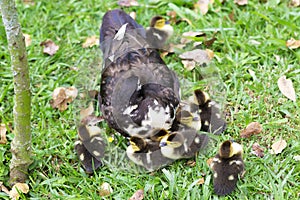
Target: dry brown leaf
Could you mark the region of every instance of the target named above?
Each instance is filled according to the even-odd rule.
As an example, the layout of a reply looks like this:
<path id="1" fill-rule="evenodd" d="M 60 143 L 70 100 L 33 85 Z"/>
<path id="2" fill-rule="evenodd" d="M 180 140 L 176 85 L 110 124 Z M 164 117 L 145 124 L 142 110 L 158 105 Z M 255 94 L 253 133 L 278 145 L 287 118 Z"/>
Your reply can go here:
<path id="1" fill-rule="evenodd" d="M 280 153 L 286 148 L 287 144 L 285 140 L 281 139 L 279 140 L 274 143 L 273 143 L 272 147 L 271 154 L 278 154 Z"/>
<path id="2" fill-rule="evenodd" d="M 191 167 L 197 166 L 196 165 L 196 161 L 194 160 L 188 160 L 186 164 L 187 165 Z"/>
<path id="3" fill-rule="evenodd" d="M 84 48 L 92 47 L 99 44 L 99 39 L 98 37 L 94 35 L 94 36 L 87 37 L 85 41 L 82 45 L 83 49 Z"/>
<path id="4" fill-rule="evenodd" d="M 118 5 L 120 6 L 129 7 L 134 6 L 138 6 L 139 5 L 137 1 L 135 0 L 118 0 Z"/>
<path id="5" fill-rule="evenodd" d="M 296 7 L 300 6 L 300 0 L 291 0 L 290 2 L 290 6 L 295 7 Z"/>
<path id="6" fill-rule="evenodd" d="M 205 180 L 203 177 L 201 178 L 197 181 L 197 185 L 201 185 L 204 184 Z"/>
<path id="7" fill-rule="evenodd" d="M 190 42 L 194 40 L 190 39 L 192 37 L 202 37 L 206 35 L 206 34 L 202 32 L 198 32 L 191 31 L 187 32 L 184 32 L 182 35 L 181 42 L 180 40 L 181 44 L 185 44 Z"/>
<path id="8" fill-rule="evenodd" d="M 206 162 L 207 164 L 211 169 L 211 165 L 213 161 L 213 157 L 208 159 L 207 160 Z"/>
<path id="9" fill-rule="evenodd" d="M 292 81 L 290 79 L 286 79 L 286 76 L 283 76 L 279 78 L 277 83 L 279 88 L 281 92 L 281 93 L 289 99 L 295 102 L 296 100 L 296 95 L 293 85 Z"/>
<path id="10" fill-rule="evenodd" d="M 135 20 L 137 16 L 136 12 L 133 11 L 129 13 L 130 17 L 134 19 Z"/>
<path id="11" fill-rule="evenodd" d="M 142 200 L 144 197 L 144 190 L 142 189 L 138 190 L 128 199 L 131 200 Z"/>
<path id="12" fill-rule="evenodd" d="M 58 47 L 52 40 L 48 39 L 40 43 L 40 46 L 44 46 L 43 53 L 47 54 L 51 56 L 55 54 L 59 49 L 59 45 Z"/>
<path id="13" fill-rule="evenodd" d="M 202 15 L 204 15 L 208 12 L 209 8 L 209 4 L 211 4 L 215 1 L 213 0 L 199 0 L 198 2 L 194 4 L 194 7 L 195 11 L 199 12 L 200 11 Z"/>
<path id="14" fill-rule="evenodd" d="M 241 137 L 243 138 L 247 138 L 255 134 L 259 134 L 262 130 L 262 125 L 258 122 L 252 122 L 245 128 L 247 129 L 242 130 L 240 134 Z"/>
<path id="15" fill-rule="evenodd" d="M 4 124 L 0 124 L 0 144 L 6 144 L 7 143 L 6 132 L 7 132 L 6 125 Z"/>
<path id="16" fill-rule="evenodd" d="M 57 108 L 61 111 L 63 111 L 67 109 L 68 105 L 68 103 L 70 103 L 76 98 L 78 94 L 78 90 L 74 87 L 73 86 L 71 87 L 66 88 L 62 87 L 59 87 L 54 90 L 52 95 L 52 99 L 50 102 L 50 103 L 53 108 Z"/>
<path id="17" fill-rule="evenodd" d="M 291 49 L 296 49 L 300 47 L 300 40 L 296 40 L 293 38 L 290 39 L 286 41 L 286 46 Z"/>
<path id="18" fill-rule="evenodd" d="M 23 0 L 24 4 L 29 5 L 34 5 L 35 4 L 34 0 Z"/>
<path id="19" fill-rule="evenodd" d="M 192 60 L 181 60 L 181 61 L 183 65 L 186 70 L 190 71 L 194 69 L 196 65 L 196 62 Z"/>
<path id="20" fill-rule="evenodd" d="M 94 111 L 93 102 L 90 102 L 89 106 L 87 107 L 89 108 L 81 109 L 80 112 L 80 118 L 81 120 L 92 114 Z"/>
<path id="21" fill-rule="evenodd" d="M 25 194 L 29 192 L 29 186 L 25 183 L 16 183 L 12 188 L 9 195 L 10 195 L 10 198 L 14 200 L 19 198 L 20 196 L 19 192 L 20 192 Z"/>
<path id="22" fill-rule="evenodd" d="M 253 149 L 252 153 L 258 157 L 262 157 L 260 158 L 264 157 L 264 150 L 258 143 L 254 143 L 252 146 L 252 151 Z"/>
<path id="23" fill-rule="evenodd" d="M 177 19 L 176 21 L 177 13 L 173 10 L 168 12 L 167 11 L 167 16 L 171 17 L 170 18 L 169 20 L 170 22 L 171 23 L 176 23 Z"/>
<path id="24" fill-rule="evenodd" d="M 196 65 L 200 65 L 207 64 L 210 62 L 211 58 L 211 52 L 205 50 L 197 49 L 193 49 L 195 50 L 185 52 L 179 55 L 179 58 L 183 59 L 182 62 L 184 66 L 187 70 L 191 70 L 195 68 Z"/>
<path id="25" fill-rule="evenodd" d="M 113 190 L 110 185 L 109 183 L 104 182 L 100 187 L 99 194 L 101 197 L 110 195 L 113 191 Z"/>
<path id="26" fill-rule="evenodd" d="M 3 184 L 3 182 L 0 182 L 0 191 L 2 191 L 8 195 L 10 194 L 10 192 Z"/>
<path id="27" fill-rule="evenodd" d="M 234 4 L 235 3 L 239 5 L 247 5 L 248 4 L 248 0 L 234 0 Z"/>
<path id="28" fill-rule="evenodd" d="M 29 34 L 23 33 L 23 35 L 25 39 L 25 46 L 27 47 L 31 45 L 32 41 L 31 36 Z"/>

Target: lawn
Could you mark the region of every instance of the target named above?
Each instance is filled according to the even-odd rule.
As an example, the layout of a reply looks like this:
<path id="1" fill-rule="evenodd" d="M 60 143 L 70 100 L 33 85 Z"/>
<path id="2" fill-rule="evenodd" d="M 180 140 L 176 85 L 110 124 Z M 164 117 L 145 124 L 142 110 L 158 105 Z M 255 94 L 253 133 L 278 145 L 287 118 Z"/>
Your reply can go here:
<path id="1" fill-rule="evenodd" d="M 98 46 L 83 49 L 82 45 L 88 37 L 98 35 L 102 17 L 106 11 L 119 7 L 116 1 L 78 1 L 74 0 L 60 1 L 35 1 L 34 5 L 24 3 L 18 0 L 17 7 L 23 32 L 31 36 L 32 42 L 27 48 L 30 69 L 32 100 L 32 133 L 33 163 L 30 167 L 29 181 L 30 192 L 21 199 L 101 199 L 99 192 L 102 184 L 107 181 L 114 191 L 104 199 L 129 199 L 136 190 L 143 189 L 146 199 L 298 199 L 300 195 L 300 162 L 296 159 L 300 154 L 300 104 L 299 99 L 294 102 L 285 97 L 278 88 L 277 80 L 284 75 L 293 82 L 296 93 L 300 95 L 300 49 L 291 49 L 286 47 L 286 41 L 292 38 L 300 40 L 300 7 L 291 7 L 288 0 L 251 1 L 246 5 L 240 6 L 228 0 L 222 4 L 216 0 L 205 15 L 194 16 L 192 12 L 194 0 L 180 1 L 176 0 L 168 1 L 139 1 L 139 5 L 123 9 L 127 12 L 136 11 L 136 21 L 146 27 L 153 16 L 160 15 L 170 18 L 166 13 L 178 8 L 177 19 L 185 17 L 193 23 L 191 25 L 184 21 L 173 25 L 176 34 L 170 41 L 176 42 L 185 31 L 203 31 L 208 39 L 217 37 L 213 44 L 208 46 L 200 45 L 203 49 L 208 48 L 214 52 L 214 57 L 210 65 L 220 73 L 208 82 L 208 87 L 212 86 L 213 96 L 223 104 L 228 128 L 222 135 L 213 137 L 207 150 L 199 153 L 194 159 L 180 160 L 160 170 L 150 173 L 144 171 L 125 159 L 126 140 L 118 136 L 109 144 L 108 155 L 105 166 L 98 170 L 91 177 L 85 173 L 74 150 L 74 143 L 77 139 L 77 127 L 79 110 L 87 105 L 78 100 L 70 103 L 68 109 L 62 112 L 51 107 L 50 102 L 54 88 L 74 86 L 81 92 L 99 88 L 101 68 L 101 54 Z M 216 154 L 218 144 L 227 139 L 233 139 L 243 145 L 246 170 L 245 177 L 238 182 L 237 190 L 225 197 L 219 197 L 213 194 L 212 173 L 206 162 L 210 158 Z M 0 122 L 8 127 L 8 144 L 0 144 L 0 181 L 8 186 L 10 154 L 10 143 L 13 137 L 13 87 L 10 60 L 4 28 L 0 20 Z M 205 76 L 200 67 L 188 72 L 182 65 L 177 53 L 164 58 L 169 67 L 175 70 L 185 85 L 182 89 L 183 95 L 202 84 L 198 79 L 200 74 Z M 264 128 L 260 134 L 245 138 L 240 138 L 240 133 L 250 122 L 259 122 Z M 54 56 L 44 54 L 40 42 L 51 38 L 60 48 Z M 270 153 L 271 145 L 280 138 L 286 140 L 287 146 L 282 153 L 275 155 Z M 265 156 L 261 159 L 252 153 L 252 146 L 257 141 L 264 149 Z M 104 137 L 109 137 L 110 131 L 105 123 L 100 123 Z M 0 199 L 9 199 L 5 193 L 0 192 Z M 204 182 L 199 182 L 202 177 Z"/>

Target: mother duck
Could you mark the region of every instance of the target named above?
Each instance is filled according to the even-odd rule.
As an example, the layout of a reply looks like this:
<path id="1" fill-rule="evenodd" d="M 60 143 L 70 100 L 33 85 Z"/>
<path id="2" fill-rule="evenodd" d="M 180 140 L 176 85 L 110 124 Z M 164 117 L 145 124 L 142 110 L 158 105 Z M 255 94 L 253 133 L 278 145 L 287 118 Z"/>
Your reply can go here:
<path id="1" fill-rule="evenodd" d="M 109 126 L 125 136 L 132 136 L 147 137 L 151 136 L 153 128 L 162 128 L 167 129 L 171 128 L 180 101 L 179 88 L 179 82 L 177 77 L 173 71 L 169 69 L 161 58 L 155 47 L 151 46 L 147 41 L 145 29 L 134 21 L 131 17 L 121 10 L 111 10 L 104 15 L 102 25 L 100 31 L 100 47 L 103 53 L 104 63 L 104 67 L 101 78 L 101 86 L 99 100 L 102 113 Z"/>

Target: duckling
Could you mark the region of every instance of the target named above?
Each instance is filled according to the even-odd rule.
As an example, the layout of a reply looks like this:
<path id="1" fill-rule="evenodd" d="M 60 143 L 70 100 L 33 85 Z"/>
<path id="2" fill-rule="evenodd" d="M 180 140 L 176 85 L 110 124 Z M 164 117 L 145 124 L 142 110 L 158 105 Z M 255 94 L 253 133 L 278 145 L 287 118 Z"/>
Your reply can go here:
<path id="1" fill-rule="evenodd" d="M 191 110 L 193 110 L 198 109 L 198 113 L 200 117 L 201 121 L 201 131 L 208 132 L 215 134 L 221 134 L 226 128 L 226 123 L 224 119 L 222 118 L 219 103 L 218 105 L 215 101 L 211 100 L 209 95 L 205 92 L 199 89 L 198 89 L 194 91 L 193 95 L 190 99 L 191 104 L 189 105 Z"/>
<path id="2" fill-rule="evenodd" d="M 147 170 L 149 171 L 153 171 L 158 169 L 166 165 L 171 163 L 173 160 L 170 159 L 163 156 L 160 150 L 159 143 L 158 141 L 152 141 L 150 140 L 134 136 L 130 138 L 130 145 L 128 146 L 126 151 L 128 158 L 136 164 L 142 166 Z"/>
<path id="3" fill-rule="evenodd" d="M 104 61 L 104 67 L 102 73 L 99 99 L 100 111 L 110 127 L 125 136 L 136 136 L 146 138 L 151 135 L 151 131 L 155 128 L 160 128 L 169 129 L 173 122 L 180 101 L 179 88 L 179 81 L 175 73 L 167 67 L 157 51 L 151 47 L 147 40 L 145 29 L 134 21 L 131 17 L 121 10 L 111 10 L 104 15 L 102 25 L 100 31 L 100 47 L 103 53 Z"/>
<path id="4" fill-rule="evenodd" d="M 182 158 L 189 158 L 195 155 L 195 154 L 206 146 L 208 142 L 208 136 L 205 134 L 200 134 L 194 129 L 188 129 L 182 128 L 181 130 L 174 132 L 171 133 L 163 137 L 159 144 L 161 148 L 162 155 L 166 157 L 174 160 Z"/>
<path id="5" fill-rule="evenodd" d="M 200 130 L 201 128 L 201 123 L 200 116 L 196 113 L 195 112 L 193 113 L 189 111 L 185 110 L 183 110 L 179 109 L 179 110 L 176 114 L 176 118 L 180 124 L 181 124 L 194 129 L 196 130 Z"/>
<path id="6" fill-rule="evenodd" d="M 151 19 L 150 27 L 147 28 L 146 36 L 147 38 L 148 43 L 151 44 L 151 47 L 157 49 L 162 49 L 166 43 L 167 40 L 173 35 L 174 31 L 173 27 L 169 24 L 169 22 L 165 20 L 162 16 L 156 16 Z"/>
<path id="7" fill-rule="evenodd" d="M 243 150 L 242 146 L 238 143 L 227 140 L 220 145 L 219 152 L 213 159 L 211 166 L 213 173 L 214 190 L 217 195 L 225 195 L 231 193 L 236 187 L 237 181 L 240 175 L 244 174 L 244 163 L 242 158 Z"/>
<path id="8" fill-rule="evenodd" d="M 75 144 L 75 149 L 79 158 L 83 165 L 87 173 L 91 173 L 102 165 L 101 159 L 104 157 L 105 147 L 106 145 L 101 137 L 100 133 L 100 129 L 97 127 L 92 127 L 85 125 L 80 125 L 78 129 L 79 139 Z"/>

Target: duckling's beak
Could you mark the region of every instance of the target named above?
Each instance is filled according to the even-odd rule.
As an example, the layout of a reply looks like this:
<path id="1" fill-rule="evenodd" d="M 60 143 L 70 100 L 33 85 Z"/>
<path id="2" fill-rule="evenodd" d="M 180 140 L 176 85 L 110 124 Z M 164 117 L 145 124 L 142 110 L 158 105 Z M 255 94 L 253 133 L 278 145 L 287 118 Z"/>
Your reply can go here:
<path id="1" fill-rule="evenodd" d="M 182 144 L 179 142 L 165 141 L 166 142 L 162 141 L 161 141 L 159 145 L 161 147 L 170 146 L 168 147 L 176 148 L 180 147 Z"/>

